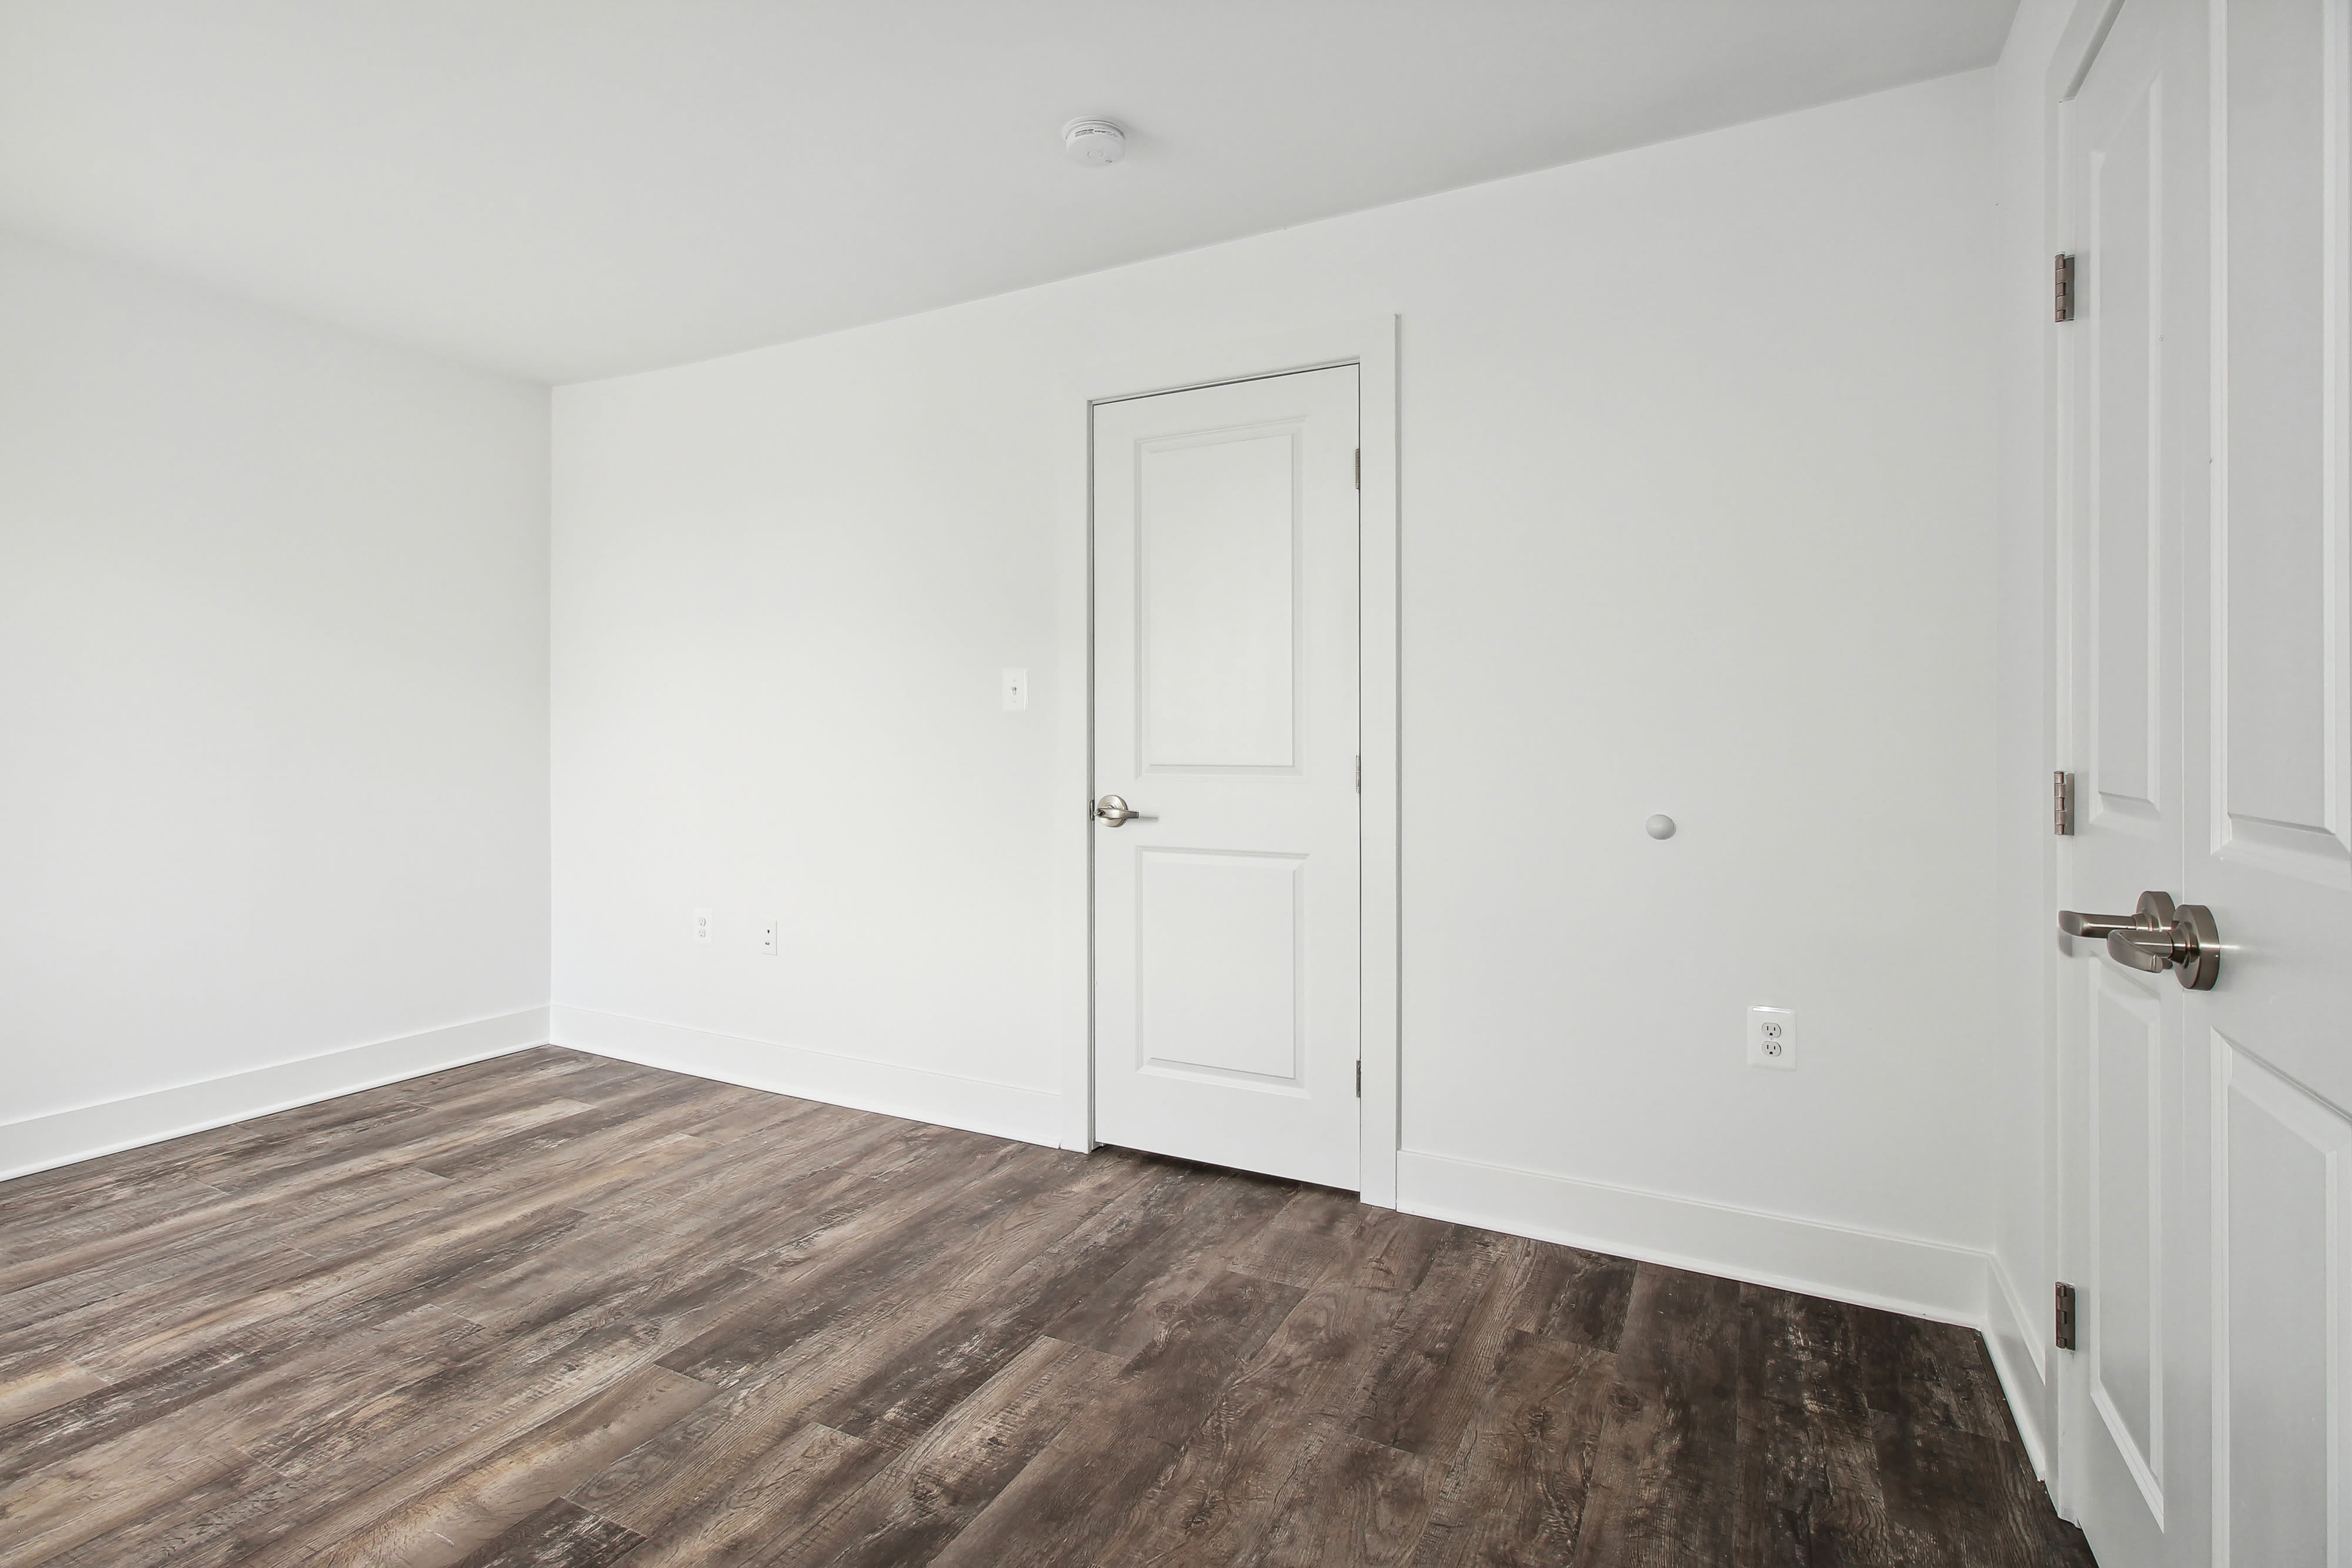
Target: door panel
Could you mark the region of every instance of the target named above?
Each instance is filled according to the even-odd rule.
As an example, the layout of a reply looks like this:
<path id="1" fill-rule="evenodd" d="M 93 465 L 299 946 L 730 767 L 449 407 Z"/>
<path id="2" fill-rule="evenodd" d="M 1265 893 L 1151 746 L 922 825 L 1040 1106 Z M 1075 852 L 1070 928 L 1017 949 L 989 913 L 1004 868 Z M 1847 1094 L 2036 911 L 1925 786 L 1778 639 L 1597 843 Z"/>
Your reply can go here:
<path id="1" fill-rule="evenodd" d="M 2217 1249 L 2223 1284 L 2222 1389 L 2218 1542 L 2224 1563 L 2342 1564 L 2352 1558 L 2340 1501 L 2352 1488 L 2352 1430 L 2346 1422 L 2345 1382 L 2352 1365 L 2352 1270 L 2343 1229 L 2352 1213 L 2352 1124 L 2344 1114 L 2217 1035 L 2212 1041 L 2220 1081 L 2221 1230 Z"/>
<path id="2" fill-rule="evenodd" d="M 2163 1365 L 2159 1354 L 2163 1244 L 2160 1145 L 2164 1017 L 2159 995 L 2135 977 L 2103 963 L 2095 967 L 2090 1099 L 2093 1109 L 2094 1236 L 2085 1343 L 2094 1404 L 2156 1521 L 2162 1520 Z"/>
<path id="3" fill-rule="evenodd" d="M 1357 371 L 1344 367 L 1101 404 L 1095 411 L 1095 793 L 1123 797 L 1140 819 L 1095 828 L 1096 1129 L 1102 1141 L 1351 1189 L 1359 1179 L 1360 891 L 1357 761 Z"/>
<path id="4" fill-rule="evenodd" d="M 1206 1072 L 1296 1089 L 1301 1081 L 1303 892 L 1304 856 L 1231 855 L 1145 846 L 1139 851 L 1137 926 L 1139 983 L 1137 1066 L 1142 1071 Z"/>
<path id="5" fill-rule="evenodd" d="M 2228 269 L 2224 314 L 2229 384 L 2225 475 L 2215 518 L 2214 598 L 2217 667 L 2212 742 L 2221 788 L 2217 839 L 2284 872 L 2341 886 L 2352 878 L 2345 793 L 2345 424 L 2342 212 L 2328 185 L 2344 110 L 2342 5 L 2312 0 L 2237 0 L 2227 7 L 2229 176 L 2223 222 L 2227 255 L 2255 258 Z"/>
<path id="6" fill-rule="evenodd" d="M 2164 743 L 2164 572 L 2158 473 L 2166 456 L 2159 348 L 2165 324 L 2161 301 L 2154 294 L 2160 198 L 2162 75 L 2155 68 L 2116 93 L 2105 131 L 2086 164 L 2086 241 L 2081 261 L 2089 376 L 2085 387 L 2090 444 L 2083 476 L 2092 586 L 2090 775 L 2092 814 L 2152 830 L 2160 810 L 2158 751 Z"/>
<path id="7" fill-rule="evenodd" d="M 1136 455 L 1141 674 L 1138 730 L 1142 745 L 1137 773 L 1165 768 L 1287 768 L 1295 765 L 1296 561 L 1299 430 L 1257 428 L 1146 440 Z"/>

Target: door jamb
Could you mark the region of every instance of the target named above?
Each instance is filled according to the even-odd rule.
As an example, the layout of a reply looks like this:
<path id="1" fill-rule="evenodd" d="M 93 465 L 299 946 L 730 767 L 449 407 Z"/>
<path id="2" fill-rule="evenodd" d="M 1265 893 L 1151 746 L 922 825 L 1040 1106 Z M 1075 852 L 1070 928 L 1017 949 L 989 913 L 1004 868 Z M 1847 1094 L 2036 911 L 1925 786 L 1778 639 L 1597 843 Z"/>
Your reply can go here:
<path id="1" fill-rule="evenodd" d="M 1096 403 L 1351 363 L 1359 368 L 1360 442 L 1362 453 L 1359 552 L 1359 727 L 1363 772 L 1360 805 L 1360 1047 L 1363 1073 L 1360 1124 L 1360 1180 L 1362 1202 L 1394 1208 L 1401 1127 L 1398 437 L 1398 318 L 1388 315 L 1225 343 L 1192 344 L 1084 370 L 1076 378 L 1087 457 L 1084 559 L 1078 580 L 1086 585 L 1084 795 L 1093 800 L 1092 415 Z M 1065 1070 L 1065 1148 L 1094 1147 L 1092 828 L 1086 854 L 1078 865 L 1086 884 L 1077 904 L 1087 913 L 1081 929 L 1084 1030 L 1077 1030 Z M 1075 780 L 1067 794 L 1074 809 L 1081 791 Z"/>

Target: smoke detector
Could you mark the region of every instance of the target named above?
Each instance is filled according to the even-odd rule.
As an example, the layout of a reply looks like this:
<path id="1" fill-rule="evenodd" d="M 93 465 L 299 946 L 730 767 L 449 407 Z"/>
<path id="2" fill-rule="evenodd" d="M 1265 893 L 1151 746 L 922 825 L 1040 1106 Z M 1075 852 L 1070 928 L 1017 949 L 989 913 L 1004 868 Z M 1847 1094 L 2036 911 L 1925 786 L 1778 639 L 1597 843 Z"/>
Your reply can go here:
<path id="1" fill-rule="evenodd" d="M 1088 117 L 1073 120 L 1062 129 L 1066 151 L 1074 161 L 1089 165 L 1107 165 L 1119 161 L 1124 153 L 1125 133 L 1119 124 L 1106 119 Z"/>

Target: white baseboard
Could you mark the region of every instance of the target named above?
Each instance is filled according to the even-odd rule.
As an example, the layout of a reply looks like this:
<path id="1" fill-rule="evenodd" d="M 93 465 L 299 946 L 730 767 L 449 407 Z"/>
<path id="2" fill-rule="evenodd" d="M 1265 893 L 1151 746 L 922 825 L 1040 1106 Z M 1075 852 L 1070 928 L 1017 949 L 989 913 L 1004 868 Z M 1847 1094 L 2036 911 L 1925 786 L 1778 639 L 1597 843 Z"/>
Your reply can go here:
<path id="1" fill-rule="evenodd" d="M 546 1043 L 549 1038 L 548 1009 L 537 1009 L 435 1030 L 0 1124 L 0 1180 L 183 1135 Z"/>
<path id="2" fill-rule="evenodd" d="M 1061 1145 L 1062 1097 L 1057 1093 L 578 1008 L 559 1005 L 551 1009 L 555 1044 L 747 1087 L 1055 1147 Z"/>
<path id="3" fill-rule="evenodd" d="M 1409 1212 L 1979 1329 L 1986 1325 L 1989 1255 L 1974 1249 L 1406 1150 L 1400 1155 L 1400 1207 Z"/>
<path id="4" fill-rule="evenodd" d="M 1988 1321 L 1984 1329 L 1991 1356 L 2024 1446 L 2038 1478 L 2047 1481 L 2050 1476 L 2049 1420 L 2051 1396 L 2044 1332 L 2045 1315 L 2032 1312 L 1998 1253 L 1989 1259 Z"/>

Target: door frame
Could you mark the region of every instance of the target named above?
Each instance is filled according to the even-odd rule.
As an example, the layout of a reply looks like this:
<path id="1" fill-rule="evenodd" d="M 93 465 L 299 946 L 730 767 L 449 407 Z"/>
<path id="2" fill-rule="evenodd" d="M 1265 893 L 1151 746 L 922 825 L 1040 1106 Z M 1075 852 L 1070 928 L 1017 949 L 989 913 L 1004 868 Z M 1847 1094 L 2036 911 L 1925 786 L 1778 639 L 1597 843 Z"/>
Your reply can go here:
<path id="1" fill-rule="evenodd" d="M 1192 343 L 1083 369 L 1075 377 L 1086 497 L 1073 575 L 1084 601 L 1076 658 L 1064 665 L 1084 671 L 1080 748 L 1067 790 L 1071 820 L 1087 837 L 1075 873 L 1084 881 L 1073 905 L 1085 913 L 1074 939 L 1079 1027 L 1065 1030 L 1063 1147 L 1095 1147 L 1093 889 L 1094 594 L 1093 414 L 1098 403 L 1350 364 L 1358 368 L 1362 464 L 1359 544 L 1359 723 L 1363 774 L 1359 821 L 1360 877 L 1360 968 L 1362 1093 L 1360 1108 L 1360 1183 L 1364 1203 L 1396 1207 L 1401 1123 L 1398 438 L 1398 317 L 1387 315 L 1223 342 Z"/>

